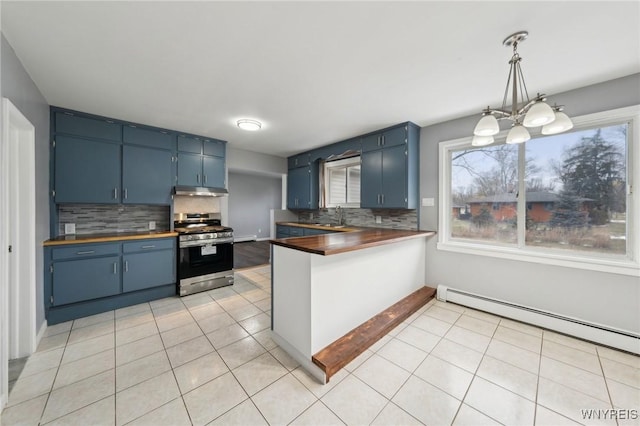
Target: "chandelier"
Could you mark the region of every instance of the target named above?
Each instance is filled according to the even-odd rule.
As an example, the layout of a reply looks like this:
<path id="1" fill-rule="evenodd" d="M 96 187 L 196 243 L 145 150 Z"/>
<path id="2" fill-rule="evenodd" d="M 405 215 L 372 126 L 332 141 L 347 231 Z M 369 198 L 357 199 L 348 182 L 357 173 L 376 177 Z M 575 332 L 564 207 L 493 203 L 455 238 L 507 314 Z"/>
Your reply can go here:
<path id="1" fill-rule="evenodd" d="M 509 36 L 503 41 L 503 45 L 508 47 L 513 46 L 513 55 L 509 62 L 510 69 L 501 108 L 496 109 L 488 107 L 482 111 L 482 117 L 475 127 L 472 145 L 477 146 L 489 145 L 494 142 L 494 135 L 498 134 L 500 130 L 498 120 L 508 119 L 512 121 L 512 129 L 507 133 L 506 144 L 512 144 L 523 143 L 530 139 L 529 128 L 542 126 L 541 133 L 546 136 L 566 131 L 573 127 L 572 121 L 562 110 L 562 106 L 548 106 L 545 95 L 538 93 L 533 99 L 529 98 L 520 64 L 521 58 L 517 51 L 518 44 L 527 38 L 529 32 L 519 31 Z M 507 109 L 507 101 L 510 97 L 511 103 L 511 110 Z"/>

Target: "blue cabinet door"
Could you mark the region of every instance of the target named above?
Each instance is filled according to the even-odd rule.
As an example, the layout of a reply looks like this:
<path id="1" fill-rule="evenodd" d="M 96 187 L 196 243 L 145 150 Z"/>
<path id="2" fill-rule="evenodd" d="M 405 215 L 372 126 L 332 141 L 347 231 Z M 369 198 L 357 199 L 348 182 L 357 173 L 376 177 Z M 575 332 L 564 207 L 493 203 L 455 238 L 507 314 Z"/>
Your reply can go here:
<path id="1" fill-rule="evenodd" d="M 123 255 L 123 292 L 129 292 L 163 285 L 172 284 L 176 282 L 174 265 L 176 264 L 175 251 L 171 250 L 160 250 L 156 251 L 133 253 Z"/>
<path id="2" fill-rule="evenodd" d="M 202 164 L 203 186 L 208 187 L 225 188 L 225 161 L 224 157 L 221 157 L 204 155 L 202 158 Z"/>
<path id="3" fill-rule="evenodd" d="M 361 158 L 361 185 L 360 202 L 361 208 L 379 208 L 383 205 L 381 204 L 382 186 L 382 150 L 363 152 Z"/>
<path id="4" fill-rule="evenodd" d="M 198 154 L 186 153 L 178 152 L 178 185 L 193 186 L 202 186 L 202 155 Z"/>
<path id="5" fill-rule="evenodd" d="M 122 126 L 109 120 L 103 119 L 97 119 L 78 116 L 68 112 L 55 112 L 55 125 L 54 132 L 71 135 L 115 141 L 122 141 Z"/>
<path id="6" fill-rule="evenodd" d="M 225 157 L 225 142 L 219 140 L 211 139 L 204 139 L 203 142 L 203 155 L 210 155 L 220 157 Z"/>
<path id="7" fill-rule="evenodd" d="M 382 151 L 382 187 L 381 191 L 382 195 L 382 206 L 385 208 L 407 208 L 407 169 L 405 145 L 404 144 L 384 148 Z"/>
<path id="8" fill-rule="evenodd" d="M 133 144 L 174 151 L 175 149 L 175 136 L 167 131 L 162 131 L 140 128 L 131 125 L 123 127 L 123 142 L 127 144 Z"/>
<path id="9" fill-rule="evenodd" d="M 368 135 L 362 138 L 362 152 L 366 152 L 379 149 L 381 148 L 381 134 L 377 133 L 378 134 L 374 134 Z"/>
<path id="10" fill-rule="evenodd" d="M 400 145 L 404 145 L 407 140 L 407 130 L 405 125 L 388 130 L 384 131 L 382 134 L 382 147 L 388 147 Z"/>
<path id="11" fill-rule="evenodd" d="M 54 186 L 56 203 L 120 203 L 120 189 L 121 174 L 120 155 L 121 145 L 113 143 L 62 136 L 56 136 L 54 152 L 55 157 Z"/>
<path id="12" fill-rule="evenodd" d="M 202 140 L 198 138 L 189 136 L 180 135 L 177 139 L 178 151 L 181 152 L 186 152 L 198 154 L 202 154 Z"/>
<path id="13" fill-rule="evenodd" d="M 121 274 L 120 267 L 120 255 L 96 258 L 89 258 L 78 260 L 55 262 L 53 266 L 52 289 L 53 305 L 57 306 L 114 295 L 120 293 Z"/>
<path id="14" fill-rule="evenodd" d="M 123 191 L 122 202 L 133 204 L 152 204 L 167 205 L 171 204 L 171 194 L 175 179 L 173 169 L 172 155 L 171 151 L 148 148 L 140 146 L 123 145 Z"/>
<path id="15" fill-rule="evenodd" d="M 300 209 L 307 208 L 309 196 L 307 195 L 309 186 L 309 167 L 298 167 L 300 168 L 289 169 L 287 177 L 287 207 L 291 209 Z"/>

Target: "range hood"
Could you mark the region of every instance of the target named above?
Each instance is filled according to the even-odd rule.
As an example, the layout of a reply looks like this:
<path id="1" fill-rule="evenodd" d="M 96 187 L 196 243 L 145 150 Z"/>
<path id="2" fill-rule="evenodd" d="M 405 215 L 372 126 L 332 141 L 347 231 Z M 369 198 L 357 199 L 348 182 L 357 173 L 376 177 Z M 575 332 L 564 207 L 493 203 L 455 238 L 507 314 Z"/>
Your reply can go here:
<path id="1" fill-rule="evenodd" d="M 219 197 L 228 195 L 227 189 L 223 188 L 202 187 L 186 186 L 174 186 L 174 194 L 177 195 L 196 196 L 200 196 Z"/>

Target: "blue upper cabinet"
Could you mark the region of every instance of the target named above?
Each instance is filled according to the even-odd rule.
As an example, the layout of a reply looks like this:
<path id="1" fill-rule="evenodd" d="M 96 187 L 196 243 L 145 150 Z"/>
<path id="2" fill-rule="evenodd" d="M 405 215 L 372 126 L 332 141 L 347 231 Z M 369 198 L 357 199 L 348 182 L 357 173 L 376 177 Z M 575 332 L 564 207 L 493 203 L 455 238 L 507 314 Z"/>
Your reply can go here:
<path id="1" fill-rule="evenodd" d="M 293 168 L 288 170 L 287 181 L 287 208 L 292 209 L 317 209 L 319 204 L 319 183 L 318 162 L 316 161 L 305 166 Z"/>
<path id="2" fill-rule="evenodd" d="M 198 186 L 222 188 L 226 188 L 226 142 L 214 139 L 209 139 L 180 135 L 178 138 L 178 185 L 191 186 Z"/>
<path id="3" fill-rule="evenodd" d="M 122 203 L 137 204 L 150 204 L 167 205 L 171 203 L 171 197 L 172 189 L 175 184 L 175 177 L 174 154 L 176 147 L 176 140 L 175 135 L 169 132 L 152 129 L 141 128 L 131 125 L 123 127 L 123 148 L 122 185 L 123 189 L 121 199 Z"/>
<path id="4" fill-rule="evenodd" d="M 302 167 L 310 165 L 310 154 L 308 153 L 303 153 L 305 154 L 301 154 L 293 156 L 288 158 L 288 169 L 294 169 L 292 168 Z"/>
<path id="5" fill-rule="evenodd" d="M 408 141 L 408 132 L 404 125 L 399 127 L 394 128 L 368 135 L 362 138 L 362 151 L 365 152 L 398 145 L 405 145 Z"/>
<path id="6" fill-rule="evenodd" d="M 133 204 L 150 204 L 167 205 L 171 204 L 172 189 L 175 184 L 175 174 L 173 170 L 173 155 L 171 151 L 132 145 L 123 145 L 123 164 L 122 177 L 123 185 L 122 202 Z"/>
<path id="7" fill-rule="evenodd" d="M 202 172 L 203 174 L 203 186 L 208 187 L 221 188 L 225 188 L 225 161 L 224 157 L 210 156 L 204 155 L 202 160 L 203 164 Z"/>
<path id="8" fill-rule="evenodd" d="M 418 164 L 419 160 L 419 127 L 412 123 L 408 123 L 363 137 L 362 138 L 361 195 L 361 208 L 385 208 L 414 209 L 418 207 L 419 192 L 418 188 L 419 172 Z"/>
<path id="9" fill-rule="evenodd" d="M 54 168 L 53 181 L 54 199 L 56 203 L 119 203 L 121 190 L 121 145 L 116 143 L 63 136 L 56 136 L 53 149 L 54 159 Z"/>
<path id="10" fill-rule="evenodd" d="M 114 141 L 122 141 L 122 126 L 112 120 L 92 118 L 80 116 L 72 112 L 61 112 L 54 113 L 54 131 L 59 134 L 64 134 L 96 139 L 100 139 Z"/>
<path id="11" fill-rule="evenodd" d="M 131 125 L 125 125 L 123 129 L 123 142 L 127 144 L 137 145 L 166 150 L 175 151 L 176 149 L 176 140 L 175 135 L 167 131 L 142 128 Z"/>
<path id="12" fill-rule="evenodd" d="M 178 180 L 177 178 L 178 185 L 189 186 L 202 186 L 202 155 L 189 153 L 178 152 L 177 159 L 178 157 Z"/>

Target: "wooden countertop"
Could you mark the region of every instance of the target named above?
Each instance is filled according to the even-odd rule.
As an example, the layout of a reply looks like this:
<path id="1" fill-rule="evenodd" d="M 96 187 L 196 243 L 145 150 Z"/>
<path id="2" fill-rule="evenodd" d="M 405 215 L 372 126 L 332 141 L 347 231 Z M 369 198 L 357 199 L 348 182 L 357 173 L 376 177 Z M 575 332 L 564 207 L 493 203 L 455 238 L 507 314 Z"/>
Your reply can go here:
<path id="1" fill-rule="evenodd" d="M 336 232 L 349 232 L 358 231 L 364 228 L 357 227 L 337 226 L 334 225 L 332 226 L 310 223 L 288 222 L 276 222 L 276 225 L 280 225 L 313 229 L 326 230 L 330 230 Z"/>
<path id="2" fill-rule="evenodd" d="M 331 233 L 312 236 L 298 237 L 270 240 L 271 244 L 319 255 L 331 255 L 394 243 L 415 238 L 422 238 L 435 235 L 435 231 L 416 231 L 376 228 L 358 228 L 349 232 Z M 324 229 L 329 227 L 320 227 Z"/>
<path id="3" fill-rule="evenodd" d="M 100 234 L 78 235 L 69 235 L 61 236 L 44 241 L 43 246 L 50 246 L 65 245 L 89 243 L 110 242 L 129 240 L 148 239 L 159 238 L 176 237 L 179 233 L 168 231 L 159 231 L 157 232 L 128 232 L 118 233 Z"/>

